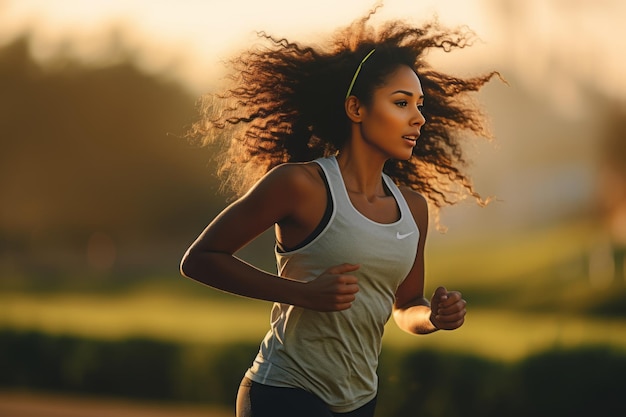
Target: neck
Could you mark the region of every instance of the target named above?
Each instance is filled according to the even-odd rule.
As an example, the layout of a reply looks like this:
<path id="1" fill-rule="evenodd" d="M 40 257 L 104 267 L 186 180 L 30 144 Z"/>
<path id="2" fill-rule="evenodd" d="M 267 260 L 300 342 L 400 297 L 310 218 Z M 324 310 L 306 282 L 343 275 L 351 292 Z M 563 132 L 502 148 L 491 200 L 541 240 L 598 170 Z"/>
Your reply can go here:
<path id="1" fill-rule="evenodd" d="M 385 194 L 382 184 L 381 178 L 384 165 L 386 160 L 379 155 L 375 155 L 367 152 L 359 152 L 348 145 L 338 153 L 337 159 L 344 182 L 348 191 L 351 192 L 365 195 L 368 199 L 380 196 Z"/>

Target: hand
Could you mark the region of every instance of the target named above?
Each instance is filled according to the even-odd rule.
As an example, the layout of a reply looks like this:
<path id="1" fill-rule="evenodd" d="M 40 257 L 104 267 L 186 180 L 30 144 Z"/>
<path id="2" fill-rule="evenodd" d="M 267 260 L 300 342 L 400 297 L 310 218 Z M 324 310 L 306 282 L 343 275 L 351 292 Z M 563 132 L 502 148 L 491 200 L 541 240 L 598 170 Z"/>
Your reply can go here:
<path id="1" fill-rule="evenodd" d="M 314 280 L 304 284 L 305 291 L 302 298 L 302 302 L 298 304 L 302 307 L 314 310 L 327 312 L 334 311 L 339 311 L 349 309 L 356 298 L 356 293 L 359 291 L 357 278 L 347 273 L 359 270 L 359 265 L 345 263 L 331 267 L 326 270 Z"/>
<path id="2" fill-rule="evenodd" d="M 448 292 L 444 287 L 438 287 L 431 298 L 431 313 L 430 320 L 437 329 L 448 330 L 455 330 L 463 325 L 466 312 L 466 302 L 462 297 L 461 293 L 457 291 Z"/>

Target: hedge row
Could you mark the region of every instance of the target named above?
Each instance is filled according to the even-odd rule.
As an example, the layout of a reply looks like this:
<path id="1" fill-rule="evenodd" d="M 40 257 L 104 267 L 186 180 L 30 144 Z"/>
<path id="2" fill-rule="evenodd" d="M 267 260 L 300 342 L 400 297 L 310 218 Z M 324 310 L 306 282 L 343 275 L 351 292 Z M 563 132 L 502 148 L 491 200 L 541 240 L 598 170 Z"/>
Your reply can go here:
<path id="1" fill-rule="evenodd" d="M 378 417 L 439 416 L 482 416 L 549 416 L 626 415 L 626 402 L 622 398 L 626 380 L 626 354 L 599 347 L 579 350 L 548 351 L 510 366 L 476 357 L 429 351 L 396 352 L 386 349 L 381 357 Z M 233 405 L 240 378 L 258 349 L 256 345 L 191 346 L 141 339 L 133 339 L 117 342 L 9 331 L 0 331 L 0 387 L 92 394 L 123 397 Z"/>

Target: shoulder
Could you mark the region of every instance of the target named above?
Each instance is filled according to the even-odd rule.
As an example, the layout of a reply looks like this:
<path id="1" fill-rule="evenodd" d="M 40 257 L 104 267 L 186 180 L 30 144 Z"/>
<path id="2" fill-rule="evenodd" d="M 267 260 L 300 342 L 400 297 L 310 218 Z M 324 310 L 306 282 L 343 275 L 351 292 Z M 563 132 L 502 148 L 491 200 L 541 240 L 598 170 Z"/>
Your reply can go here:
<path id="1" fill-rule="evenodd" d="M 302 187 L 308 187 L 323 184 L 321 174 L 320 176 L 321 168 L 316 162 L 305 162 L 303 163 L 286 163 L 276 166 L 266 174 L 265 180 L 274 182 L 283 183 L 283 185 L 297 188 Z"/>
<path id="2" fill-rule="evenodd" d="M 405 187 L 400 187 L 400 190 L 407 203 L 420 230 L 426 230 L 428 223 L 428 204 L 427 200 L 423 195 L 412 189 L 404 186 Z"/>
<path id="3" fill-rule="evenodd" d="M 408 187 L 399 187 L 402 194 L 414 215 L 424 214 L 427 215 L 428 213 L 428 204 L 427 200 L 423 195 L 412 189 Z"/>
<path id="4" fill-rule="evenodd" d="M 274 167 L 268 172 L 244 195 L 233 204 L 239 211 L 249 217 L 265 217 L 268 223 L 275 223 L 294 216 L 298 216 L 304 208 L 309 206 L 317 199 L 323 198 L 325 191 L 322 179 L 318 173 L 316 178 L 316 163 L 286 163 Z"/>
<path id="5" fill-rule="evenodd" d="M 302 163 L 284 163 L 273 168 L 253 187 L 252 192 L 258 191 L 263 192 L 272 191 L 271 194 L 279 194 L 283 196 L 288 196 L 292 199 L 300 197 L 304 198 L 308 196 L 315 195 L 317 190 L 324 189 L 324 184 L 321 175 L 321 169 L 317 163 L 311 162 L 306 162 Z"/>

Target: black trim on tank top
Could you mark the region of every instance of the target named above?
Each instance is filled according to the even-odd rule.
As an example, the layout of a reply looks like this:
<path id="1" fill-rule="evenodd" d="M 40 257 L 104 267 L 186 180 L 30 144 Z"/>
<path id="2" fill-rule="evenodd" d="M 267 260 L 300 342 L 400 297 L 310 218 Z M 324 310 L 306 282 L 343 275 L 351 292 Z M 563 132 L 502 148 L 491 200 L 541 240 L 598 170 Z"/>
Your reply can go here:
<path id="1" fill-rule="evenodd" d="M 333 211 L 333 202 L 329 184 L 325 174 L 320 166 L 319 171 L 326 189 L 327 199 L 326 209 L 320 223 L 316 227 L 311 234 L 310 234 L 301 242 L 293 248 L 287 248 L 276 240 L 276 245 L 278 253 L 284 253 L 293 251 L 302 248 L 310 243 L 322 232 L 329 222 Z"/>

